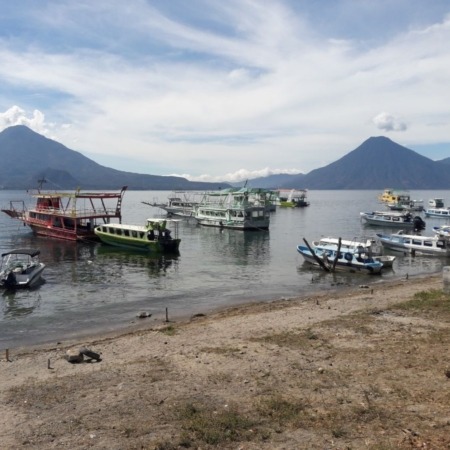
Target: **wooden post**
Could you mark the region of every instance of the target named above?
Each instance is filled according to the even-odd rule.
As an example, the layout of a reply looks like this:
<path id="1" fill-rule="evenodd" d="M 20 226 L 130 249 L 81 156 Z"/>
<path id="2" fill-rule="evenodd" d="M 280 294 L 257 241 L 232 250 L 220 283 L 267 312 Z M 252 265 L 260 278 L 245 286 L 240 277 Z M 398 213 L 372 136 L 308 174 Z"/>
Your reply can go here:
<path id="1" fill-rule="evenodd" d="M 6 349 L 5 352 L 6 361 L 8 362 L 10 361 L 9 358 L 9 349 Z"/>
<path id="2" fill-rule="evenodd" d="M 305 238 L 303 238 L 303 240 L 310 251 L 313 257 L 324 270 L 329 272 L 331 270 L 325 264 L 315 253 L 312 249 L 309 244 Z"/>
<path id="3" fill-rule="evenodd" d="M 333 262 L 332 270 L 334 273 L 336 265 L 339 255 L 341 247 L 341 237 L 339 237 L 338 244 L 338 246 L 336 256 Z"/>
<path id="4" fill-rule="evenodd" d="M 166 322 L 169 322 L 168 313 L 168 309 L 166 306 Z"/>

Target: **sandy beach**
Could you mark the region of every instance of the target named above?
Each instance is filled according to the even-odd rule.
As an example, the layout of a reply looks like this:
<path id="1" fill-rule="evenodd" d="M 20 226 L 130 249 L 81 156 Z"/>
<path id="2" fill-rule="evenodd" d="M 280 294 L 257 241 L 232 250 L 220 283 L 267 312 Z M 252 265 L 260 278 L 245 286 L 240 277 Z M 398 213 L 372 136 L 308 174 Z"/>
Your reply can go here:
<path id="1" fill-rule="evenodd" d="M 292 299 L 245 305 L 180 322 L 157 321 L 151 318 L 139 319 L 139 328 L 75 342 L 60 342 L 38 347 L 0 350 L 0 432 L 2 449 L 184 449 L 399 449 L 421 448 L 450 450 L 450 296 L 442 293 L 442 275 L 436 275 L 343 289 Z M 83 346 L 101 355 L 100 361 L 86 357 L 79 363 L 69 363 L 66 358 L 69 348 L 77 352 Z"/>

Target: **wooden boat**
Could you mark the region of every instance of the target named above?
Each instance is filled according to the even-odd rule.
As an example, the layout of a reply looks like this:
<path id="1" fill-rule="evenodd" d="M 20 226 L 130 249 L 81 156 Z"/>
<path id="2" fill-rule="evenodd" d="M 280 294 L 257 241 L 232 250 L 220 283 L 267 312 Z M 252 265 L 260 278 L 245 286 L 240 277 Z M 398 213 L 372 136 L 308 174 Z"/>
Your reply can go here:
<path id="1" fill-rule="evenodd" d="M 378 200 L 384 203 L 398 203 L 400 199 L 410 198 L 408 191 L 397 191 L 391 188 L 386 188 L 383 192 L 383 193 L 378 196 Z"/>
<path id="2" fill-rule="evenodd" d="M 194 217 L 200 225 L 241 230 L 268 230 L 270 223 L 270 209 L 267 198 L 271 195 L 269 190 L 258 188 L 231 188 L 218 191 L 205 193 L 204 197 L 200 203 L 194 207 Z"/>
<path id="3" fill-rule="evenodd" d="M 82 241 L 96 239 L 94 229 L 98 222 L 108 223 L 113 219 L 121 220 L 121 203 L 127 187 L 125 186 L 118 192 L 83 192 L 79 190 L 72 192 L 42 192 L 39 188 L 36 193 L 31 193 L 32 197 L 36 199 L 36 205 L 28 210 L 24 201 L 10 201 L 10 208 L 1 210 L 12 218 L 22 221 L 25 225 L 29 226 L 36 235 L 72 241 Z"/>
<path id="4" fill-rule="evenodd" d="M 291 190 L 278 190 L 279 194 L 279 205 L 282 207 L 305 207 L 311 205 L 307 200 L 307 190 L 299 190 L 293 189 Z"/>
<path id="5" fill-rule="evenodd" d="M 345 252 L 349 251 L 353 253 L 361 254 L 365 254 L 382 263 L 384 268 L 392 268 L 396 257 L 392 255 L 383 255 L 379 245 L 376 240 L 372 239 L 355 238 L 350 240 L 330 237 L 322 237 L 320 240 L 311 242 L 314 247 L 321 246 L 332 246 L 337 249 L 340 241 L 340 251 Z"/>
<path id="6" fill-rule="evenodd" d="M 173 219 L 151 218 L 146 221 L 146 226 L 122 224 L 113 223 L 100 225 L 95 228 L 94 232 L 101 242 L 112 246 L 136 250 L 140 250 L 152 253 L 178 253 L 180 241 L 178 237 L 178 221 Z M 168 222 L 174 225 L 174 236 L 172 236 L 172 231 L 166 227 Z"/>
<path id="7" fill-rule="evenodd" d="M 393 234 L 377 234 L 378 239 L 384 247 L 394 250 L 401 251 L 406 251 L 410 253 L 416 253 L 441 256 L 450 256 L 450 238 L 437 235 L 433 236 L 422 236 L 411 234 L 407 234 L 402 230 Z"/>
<path id="8" fill-rule="evenodd" d="M 35 249 L 15 249 L 1 255 L 2 259 L 0 267 L 0 285 L 5 288 L 9 289 L 28 288 L 35 286 L 41 281 L 41 275 L 45 268 L 45 264 L 39 261 L 40 251 Z"/>
<path id="9" fill-rule="evenodd" d="M 305 240 L 305 245 L 298 245 L 297 250 L 304 258 L 306 262 L 319 266 L 328 271 L 332 271 L 336 270 L 347 271 L 358 273 L 375 274 L 379 274 L 384 265 L 379 261 L 374 260 L 373 257 L 365 253 L 359 253 L 348 247 L 342 247 L 334 245 L 324 245 L 310 246 Z"/>
<path id="10" fill-rule="evenodd" d="M 400 228 L 407 228 L 417 230 L 421 230 L 425 229 L 426 224 L 420 216 L 412 216 L 412 214 L 408 212 L 394 212 L 376 211 L 374 212 L 361 212 L 360 215 L 361 220 L 370 225 L 391 227 Z"/>
<path id="11" fill-rule="evenodd" d="M 175 216 L 179 217 L 188 218 L 192 217 L 193 215 L 194 206 L 198 205 L 200 201 L 204 194 L 199 192 L 181 191 L 176 191 L 168 197 L 168 201 L 164 203 L 152 202 L 154 203 L 142 201 L 142 203 L 150 206 L 157 207 L 166 211 L 168 216 Z"/>

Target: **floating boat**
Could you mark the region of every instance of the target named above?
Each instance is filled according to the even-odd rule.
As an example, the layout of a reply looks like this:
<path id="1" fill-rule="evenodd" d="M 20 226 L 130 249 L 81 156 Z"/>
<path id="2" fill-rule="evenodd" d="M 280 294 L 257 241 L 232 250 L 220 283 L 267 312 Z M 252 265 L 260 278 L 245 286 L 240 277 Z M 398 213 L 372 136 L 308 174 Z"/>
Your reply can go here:
<path id="1" fill-rule="evenodd" d="M 387 207 L 391 210 L 396 211 L 415 211 L 419 212 L 424 210 L 423 200 L 411 200 L 409 196 L 402 198 L 402 197 L 396 202 L 387 203 Z"/>
<path id="2" fill-rule="evenodd" d="M 401 251 L 406 251 L 410 253 L 417 253 L 431 255 L 446 256 L 450 256 L 450 240 L 446 237 L 437 235 L 429 237 L 430 236 L 423 236 L 407 234 L 402 230 L 393 234 L 377 234 L 378 239 L 384 247 L 394 250 Z"/>
<path id="3" fill-rule="evenodd" d="M 429 207 L 432 208 L 444 208 L 444 200 L 441 198 L 432 198 L 434 199 L 429 199 L 428 204 Z"/>
<path id="4" fill-rule="evenodd" d="M 305 207 L 311 205 L 307 200 L 307 190 L 299 190 L 293 189 L 291 190 L 278 190 L 279 200 L 279 205 L 282 207 Z"/>
<path id="5" fill-rule="evenodd" d="M 383 193 L 378 196 L 379 201 L 383 202 L 384 203 L 398 203 L 400 199 L 410 198 L 408 191 L 397 191 L 391 188 L 386 188 L 383 192 Z"/>
<path id="6" fill-rule="evenodd" d="M 334 244 L 330 245 L 324 245 L 310 246 L 305 240 L 305 245 L 298 245 L 297 250 L 303 257 L 306 262 L 322 267 L 325 271 L 332 271 L 336 270 L 372 274 L 379 274 L 384 266 L 382 262 L 374 260 L 373 257 L 365 253 L 359 253 L 348 247 L 340 247 Z"/>
<path id="7" fill-rule="evenodd" d="M 450 225 L 443 225 L 441 226 L 437 226 L 433 227 L 433 231 L 434 231 L 436 235 L 447 237 L 450 237 Z"/>
<path id="8" fill-rule="evenodd" d="M 0 267 L 0 285 L 5 288 L 9 289 L 28 288 L 35 286 L 41 281 L 41 276 L 46 265 L 39 260 L 40 251 L 35 249 L 15 249 L 1 255 L 2 260 Z"/>
<path id="9" fill-rule="evenodd" d="M 181 241 L 178 237 L 178 221 L 174 219 L 151 218 L 146 221 L 146 226 L 120 224 L 114 223 L 99 225 L 93 230 L 102 243 L 113 246 L 118 247 L 136 250 L 140 250 L 152 253 L 178 253 L 180 242 Z M 167 223 L 174 225 L 174 236 L 172 236 L 172 231 L 166 227 Z"/>
<path id="10" fill-rule="evenodd" d="M 425 216 L 427 217 L 444 218 L 449 219 L 450 217 L 450 208 L 429 208 L 425 210 Z"/>
<path id="11" fill-rule="evenodd" d="M 194 217 L 200 225 L 241 230 L 268 230 L 270 223 L 270 210 L 269 199 L 271 191 L 260 188 L 231 188 L 218 191 L 210 192 L 205 193 L 203 198 L 199 204 L 194 207 Z"/>
<path id="12" fill-rule="evenodd" d="M 354 238 L 349 240 L 343 239 L 340 240 L 340 251 L 345 252 L 349 251 L 360 255 L 363 254 L 370 256 L 376 261 L 383 263 L 383 268 L 392 268 L 396 257 L 392 255 L 383 255 L 377 241 L 373 239 Z M 337 250 L 339 243 L 339 238 L 327 237 L 323 237 L 318 241 L 313 241 L 312 243 L 314 247 L 321 246 L 334 246 Z"/>
<path id="13" fill-rule="evenodd" d="M 22 222 L 29 227 L 36 235 L 72 241 L 83 241 L 95 239 L 94 229 L 98 222 L 108 223 L 113 219 L 121 220 L 121 203 L 127 187 L 125 186 L 118 192 L 83 192 L 79 190 L 72 192 L 43 192 L 39 189 L 30 195 L 36 199 L 36 204 L 28 210 L 23 200 L 17 201 L 11 200 L 9 209 L 2 209 L 7 215 Z"/>
<path id="14" fill-rule="evenodd" d="M 421 230 L 425 229 L 426 224 L 420 216 L 414 216 L 408 212 L 394 212 L 376 211 L 374 212 L 361 212 L 360 215 L 361 220 L 370 225 L 392 227 L 410 228 L 416 230 Z"/>
<path id="15" fill-rule="evenodd" d="M 166 203 L 151 202 L 147 202 L 143 201 L 142 203 L 150 206 L 157 207 L 166 211 L 168 216 L 176 216 L 185 218 L 189 218 L 193 216 L 193 212 L 194 206 L 198 205 L 204 193 L 185 191 L 176 191 L 170 195 Z"/>

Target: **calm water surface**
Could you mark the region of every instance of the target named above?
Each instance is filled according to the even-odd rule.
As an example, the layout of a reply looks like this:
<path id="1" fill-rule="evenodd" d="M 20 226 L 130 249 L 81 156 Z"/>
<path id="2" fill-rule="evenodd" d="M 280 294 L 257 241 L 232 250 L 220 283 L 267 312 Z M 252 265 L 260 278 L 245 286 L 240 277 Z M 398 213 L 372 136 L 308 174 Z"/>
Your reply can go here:
<path id="1" fill-rule="evenodd" d="M 35 237 L 28 228 L 4 214 L 0 213 L 0 252 L 20 247 L 38 247 L 41 251 L 41 259 L 47 266 L 44 272 L 45 283 L 33 290 L 18 291 L 14 293 L 2 292 L 0 299 L 0 348 L 11 348 L 22 345 L 65 340 L 77 335 L 112 330 L 129 325 L 142 310 L 153 314 L 152 319 L 163 320 L 168 307 L 170 319 L 200 313 L 207 313 L 213 310 L 250 301 L 264 301 L 334 288 L 338 285 L 357 285 L 411 275 L 439 272 L 448 261 L 442 258 L 421 256 L 414 257 L 398 254 L 393 270 L 387 270 L 379 277 L 356 274 L 326 274 L 305 264 L 295 247 L 305 238 L 309 241 L 325 236 L 351 238 L 359 236 L 374 237 L 376 232 L 393 230 L 365 226 L 360 222 L 359 213 L 384 208 L 377 202 L 378 191 L 310 191 L 308 196 L 311 206 L 301 209 L 279 209 L 271 215 L 270 232 L 243 232 L 200 227 L 193 220 L 181 222 L 179 231 L 181 239 L 180 255 L 176 257 L 150 257 L 144 254 L 115 249 L 98 244 L 75 244 Z M 144 205 L 141 201 L 165 201 L 170 192 L 129 191 L 124 195 L 123 210 L 123 223 L 144 224 L 146 218 L 160 216 L 161 210 Z M 24 191 L 0 191 L 0 207 L 7 207 L 10 200 L 30 200 Z M 410 196 L 415 199 L 443 198 L 450 201 L 450 194 L 444 191 L 413 191 Z M 432 226 L 444 223 L 441 219 L 426 219 L 427 227 L 423 234 L 431 234 Z"/>

